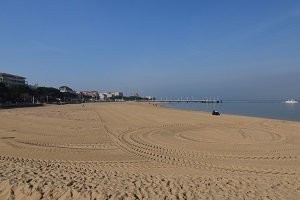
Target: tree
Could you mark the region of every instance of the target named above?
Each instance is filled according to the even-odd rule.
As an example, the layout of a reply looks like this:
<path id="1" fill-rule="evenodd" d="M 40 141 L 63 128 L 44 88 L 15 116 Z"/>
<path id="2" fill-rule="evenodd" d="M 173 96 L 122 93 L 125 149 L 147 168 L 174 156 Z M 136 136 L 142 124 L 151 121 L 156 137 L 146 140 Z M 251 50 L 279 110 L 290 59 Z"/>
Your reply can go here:
<path id="1" fill-rule="evenodd" d="M 10 100 L 10 92 L 8 88 L 2 83 L 0 83 L 0 102 L 3 103 Z"/>
<path id="2" fill-rule="evenodd" d="M 60 98 L 61 98 L 61 94 L 59 90 L 55 88 L 51 87 L 38 87 L 38 88 L 34 90 L 35 96 L 40 102 L 54 102 L 58 101 L 55 99 Z"/>
<path id="3" fill-rule="evenodd" d="M 19 102 L 30 102 L 34 93 L 34 92 L 29 86 L 25 85 L 14 85 L 9 87 L 10 94 L 10 98 L 12 101 Z"/>

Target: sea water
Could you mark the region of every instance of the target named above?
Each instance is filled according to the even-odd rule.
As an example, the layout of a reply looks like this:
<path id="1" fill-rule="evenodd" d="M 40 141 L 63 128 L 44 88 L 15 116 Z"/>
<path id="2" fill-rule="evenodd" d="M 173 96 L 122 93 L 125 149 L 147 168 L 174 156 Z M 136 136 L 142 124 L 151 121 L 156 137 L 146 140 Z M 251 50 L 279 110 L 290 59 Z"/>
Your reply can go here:
<path id="1" fill-rule="evenodd" d="M 163 107 L 192 110 L 199 111 L 211 112 L 215 110 L 219 111 L 220 113 L 249 116 L 258 117 L 277 119 L 295 121 L 300 121 L 300 103 L 292 104 L 287 104 L 280 101 L 224 101 L 221 103 L 195 103 L 191 102 L 187 103 L 185 102 L 175 103 L 171 103 L 163 104 Z"/>

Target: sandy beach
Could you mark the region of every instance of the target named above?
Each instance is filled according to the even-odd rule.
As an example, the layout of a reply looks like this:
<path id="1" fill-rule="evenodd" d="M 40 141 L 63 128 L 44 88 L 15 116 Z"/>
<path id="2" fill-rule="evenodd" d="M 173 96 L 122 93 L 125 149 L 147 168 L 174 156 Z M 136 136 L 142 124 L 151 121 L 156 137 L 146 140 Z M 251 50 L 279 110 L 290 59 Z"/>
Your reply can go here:
<path id="1" fill-rule="evenodd" d="M 295 122 L 228 115 L 212 116 L 208 113 L 179 110 L 157 107 L 147 103 L 92 103 L 84 105 L 54 105 L 41 107 L 0 110 L 0 199 L 138 199 L 300 199 L 300 122 Z"/>

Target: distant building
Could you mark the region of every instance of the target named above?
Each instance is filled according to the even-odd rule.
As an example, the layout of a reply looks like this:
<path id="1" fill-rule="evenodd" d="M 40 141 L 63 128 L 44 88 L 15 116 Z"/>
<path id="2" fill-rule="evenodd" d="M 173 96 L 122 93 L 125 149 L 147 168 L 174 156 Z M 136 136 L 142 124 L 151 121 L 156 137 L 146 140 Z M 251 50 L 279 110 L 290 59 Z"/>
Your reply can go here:
<path id="1" fill-rule="evenodd" d="M 131 93 L 130 96 L 137 97 L 139 97 L 139 94 L 135 92 L 133 93 Z"/>
<path id="2" fill-rule="evenodd" d="M 99 98 L 99 93 L 96 91 L 80 91 L 80 94 L 87 95 L 85 96 L 89 96 L 94 100 L 98 100 Z"/>
<path id="3" fill-rule="evenodd" d="M 104 92 L 106 93 L 101 93 L 99 94 L 100 100 L 107 100 L 115 98 L 113 97 L 118 97 L 119 99 L 123 97 L 123 92 Z"/>
<path id="4" fill-rule="evenodd" d="M 69 87 L 67 86 L 62 86 L 60 87 L 59 88 L 60 92 L 63 93 L 70 93 L 75 94 L 76 92 Z"/>
<path id="5" fill-rule="evenodd" d="M 100 100 L 106 100 L 107 98 L 107 93 L 100 93 L 99 96 Z"/>
<path id="6" fill-rule="evenodd" d="M 149 96 L 144 97 L 145 100 L 155 100 L 155 97 Z"/>
<path id="7" fill-rule="evenodd" d="M 26 79 L 25 77 L 15 75 L 6 73 L 0 73 L 0 82 L 6 85 L 6 86 L 23 85 L 27 84 Z"/>
<path id="8" fill-rule="evenodd" d="M 123 93 L 121 92 L 111 92 L 111 93 L 115 98 L 115 96 L 122 97 L 123 97 Z"/>
<path id="9" fill-rule="evenodd" d="M 103 92 L 105 93 L 100 93 L 99 95 L 101 100 L 107 100 L 112 98 L 113 97 L 112 93 L 108 92 Z"/>

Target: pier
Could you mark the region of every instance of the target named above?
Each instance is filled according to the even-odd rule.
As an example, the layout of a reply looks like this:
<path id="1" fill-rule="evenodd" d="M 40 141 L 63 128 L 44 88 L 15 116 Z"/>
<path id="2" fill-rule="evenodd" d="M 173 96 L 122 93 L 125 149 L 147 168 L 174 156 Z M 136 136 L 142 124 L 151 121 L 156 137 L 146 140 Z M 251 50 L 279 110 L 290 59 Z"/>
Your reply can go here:
<path id="1" fill-rule="evenodd" d="M 191 100 L 185 99 L 187 100 L 156 100 L 150 102 L 165 103 L 222 103 L 222 100 Z"/>

